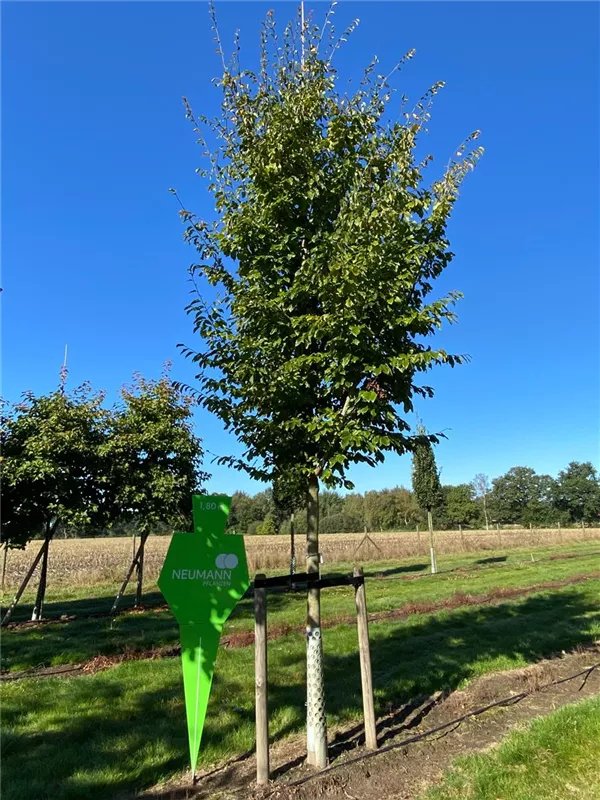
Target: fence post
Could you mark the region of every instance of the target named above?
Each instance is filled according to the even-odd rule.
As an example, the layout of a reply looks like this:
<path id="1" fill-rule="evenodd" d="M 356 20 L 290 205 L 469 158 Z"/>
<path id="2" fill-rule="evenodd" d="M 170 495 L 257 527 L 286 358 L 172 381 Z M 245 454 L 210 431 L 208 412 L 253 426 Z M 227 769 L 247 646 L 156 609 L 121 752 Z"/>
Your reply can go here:
<path id="1" fill-rule="evenodd" d="M 462 524 L 459 524 L 459 528 L 461 544 L 462 549 L 464 552 L 465 548 L 464 535 L 463 533 Z"/>
<path id="2" fill-rule="evenodd" d="M 361 676 L 365 737 L 366 747 L 371 750 L 377 749 L 377 739 L 374 706 L 371 664 L 365 587 L 363 569 L 355 566 L 353 573 L 354 577 L 363 579 L 355 588 L 355 595 Z"/>
<path id="3" fill-rule="evenodd" d="M 269 779 L 269 743 L 267 675 L 267 631 L 266 588 L 256 586 L 255 580 L 254 593 L 255 635 L 255 704 L 256 726 L 256 780 L 258 785 L 268 784 Z M 265 579 L 265 574 L 257 574 L 256 579 Z"/>

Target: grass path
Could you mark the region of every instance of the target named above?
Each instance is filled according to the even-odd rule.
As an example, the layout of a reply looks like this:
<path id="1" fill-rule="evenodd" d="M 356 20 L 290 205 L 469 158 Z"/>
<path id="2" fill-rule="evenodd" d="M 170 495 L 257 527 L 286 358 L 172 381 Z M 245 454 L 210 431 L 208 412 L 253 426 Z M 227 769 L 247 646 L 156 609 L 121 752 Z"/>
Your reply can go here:
<path id="1" fill-rule="evenodd" d="M 583 800 L 599 800 L 600 790 L 600 696 L 559 709 L 548 716 L 534 721 L 522 730 L 514 731 L 507 739 L 491 752 L 467 756 L 457 760 L 440 785 L 427 792 L 426 800 L 562 800 L 568 797 Z"/>

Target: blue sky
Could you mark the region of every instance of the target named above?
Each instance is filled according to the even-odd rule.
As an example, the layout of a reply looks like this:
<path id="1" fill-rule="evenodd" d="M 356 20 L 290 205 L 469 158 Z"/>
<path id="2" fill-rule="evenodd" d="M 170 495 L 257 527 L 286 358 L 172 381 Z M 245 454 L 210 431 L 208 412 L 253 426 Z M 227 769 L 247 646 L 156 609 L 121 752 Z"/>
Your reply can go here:
<path id="1" fill-rule="evenodd" d="M 448 83 L 435 104 L 427 146 L 442 166 L 464 136 L 479 127 L 487 154 L 465 186 L 448 230 L 456 258 L 439 284 L 439 293 L 459 288 L 466 296 L 457 308 L 460 322 L 439 336 L 447 350 L 471 354 L 470 365 L 430 373 L 436 397 L 417 406 L 429 430 L 445 430 L 448 437 L 436 451 L 444 482 L 464 482 L 480 471 L 494 477 L 517 464 L 554 474 L 571 460 L 598 460 L 599 364 L 599 6 L 589 2 L 340 2 L 336 13 L 339 29 L 357 16 L 362 23 L 337 58 L 340 78 L 355 78 L 375 53 L 385 69 L 413 46 L 418 52 L 395 85 L 415 100 L 437 79 Z M 65 343 L 69 344 L 69 383 L 75 385 L 87 378 L 111 400 L 136 369 L 155 377 L 170 358 L 175 378 L 189 381 L 194 373 L 175 348 L 179 341 L 196 344 L 183 308 L 188 298 L 187 268 L 195 254 L 184 245 L 175 200 L 166 190 L 175 186 L 187 207 L 210 216 L 211 201 L 195 171 L 201 157 L 180 102 L 183 94 L 206 113 L 217 112 L 219 96 L 211 81 L 219 72 L 205 2 L 3 2 L 2 7 L 2 210 L 3 396 L 14 400 L 24 388 L 46 393 L 56 385 Z M 218 2 L 216 8 L 226 43 L 240 26 L 245 64 L 256 63 L 259 22 L 272 5 L 283 22 L 295 12 L 294 3 Z M 391 457 L 377 469 L 355 468 L 351 475 L 360 490 L 410 483 L 410 458 Z M 211 454 L 239 452 L 236 443 L 206 411 L 197 414 L 198 431 Z M 244 475 L 212 465 L 211 491 L 258 490 Z M 327 6 L 308 3 L 321 18 Z"/>

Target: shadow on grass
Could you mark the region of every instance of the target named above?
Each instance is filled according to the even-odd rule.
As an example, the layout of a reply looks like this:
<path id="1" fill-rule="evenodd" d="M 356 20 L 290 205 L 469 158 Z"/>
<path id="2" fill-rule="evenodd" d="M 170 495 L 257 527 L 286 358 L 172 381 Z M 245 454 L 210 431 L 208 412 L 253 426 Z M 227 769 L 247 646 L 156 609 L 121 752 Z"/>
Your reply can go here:
<path id="1" fill-rule="evenodd" d="M 92 795 L 97 800 L 131 797 L 173 773 L 187 769 L 187 742 L 179 668 L 140 662 L 88 678 L 28 682 L 28 691 L 15 689 L 3 708 L 3 727 L 5 732 L 3 800 L 31 797 L 41 800 L 71 800 Z M 428 712 L 426 698 L 438 690 L 453 691 L 468 679 L 491 670 L 530 663 L 596 638 L 600 616 L 593 592 L 569 589 L 490 607 L 467 608 L 395 623 L 375 623 L 369 628 L 377 715 L 383 717 L 379 726 L 380 740 L 387 740 L 413 724 L 406 703 L 418 696 L 421 718 Z M 201 748 L 207 761 L 224 759 L 253 747 L 253 653 L 250 648 L 226 652 L 222 670 L 217 670 Z M 300 636 L 289 636 L 270 647 L 269 713 L 273 740 L 301 730 L 305 713 L 304 646 Z M 342 625 L 324 632 L 327 709 L 331 723 L 344 724 L 361 716 L 360 674 L 354 626 Z M 360 726 L 332 743 L 331 756 L 362 741 Z M 49 716 L 49 724 L 32 733 L 31 715 Z M 189 789 L 169 790 L 172 800 L 185 797 Z M 223 771 L 223 787 L 230 773 Z"/>
<path id="2" fill-rule="evenodd" d="M 491 564 L 502 563 L 507 561 L 507 556 L 503 556 L 499 557 L 492 557 L 480 559 L 473 562 L 480 565 Z"/>

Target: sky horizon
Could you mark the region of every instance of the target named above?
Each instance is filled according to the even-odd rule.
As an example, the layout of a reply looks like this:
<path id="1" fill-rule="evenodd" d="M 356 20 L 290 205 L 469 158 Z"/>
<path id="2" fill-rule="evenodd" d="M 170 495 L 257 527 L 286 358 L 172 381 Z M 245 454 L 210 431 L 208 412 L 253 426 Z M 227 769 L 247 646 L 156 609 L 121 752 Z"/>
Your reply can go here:
<path id="1" fill-rule="evenodd" d="M 443 483 L 465 483 L 482 471 L 492 479 L 519 465 L 554 476 L 572 460 L 599 463 L 600 338 L 599 315 L 599 5 L 584 2 L 460 3 L 340 2 L 335 11 L 339 33 L 356 16 L 361 24 L 339 53 L 337 67 L 341 84 L 356 79 L 375 53 L 384 73 L 412 46 L 418 51 L 394 85 L 415 100 L 438 79 L 447 81 L 434 106 L 427 145 L 439 170 L 466 134 L 481 128 L 485 156 L 466 181 L 448 229 L 454 260 L 435 287 L 436 296 L 455 288 L 466 295 L 456 307 L 459 324 L 444 329 L 434 343 L 472 358 L 468 365 L 431 370 L 427 382 L 437 391 L 433 400 L 414 402 L 428 430 L 447 433 L 435 452 Z M 69 347 L 69 386 L 88 380 L 112 402 L 135 370 L 155 379 L 170 359 L 174 379 L 193 383 L 193 369 L 176 350 L 178 342 L 200 347 L 184 310 L 189 290 L 187 269 L 196 254 L 183 243 L 177 203 L 167 189 L 174 186 L 188 209 L 211 216 L 211 199 L 195 170 L 202 160 L 181 103 L 182 95 L 210 115 L 218 110 L 218 93 L 210 81 L 220 73 L 205 2 L 2 3 L 2 396 L 13 401 L 26 389 L 45 394 L 57 385 L 65 344 Z M 259 26 L 271 3 L 216 2 L 224 45 L 241 29 L 242 56 L 251 66 L 256 60 Z M 358 465 L 349 472 L 358 492 L 410 484 L 410 456 L 391 456 L 376 469 Z M 208 454 L 238 454 L 241 449 L 216 418 L 199 409 L 195 423 Z M 207 487 L 211 492 L 258 491 L 266 487 L 231 469 L 211 465 L 207 456 L 204 467 L 214 475 Z M 284 23 L 294 14 L 296 3 L 274 3 L 277 20 Z M 321 20 L 327 6 L 307 2 Z"/>

